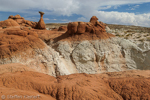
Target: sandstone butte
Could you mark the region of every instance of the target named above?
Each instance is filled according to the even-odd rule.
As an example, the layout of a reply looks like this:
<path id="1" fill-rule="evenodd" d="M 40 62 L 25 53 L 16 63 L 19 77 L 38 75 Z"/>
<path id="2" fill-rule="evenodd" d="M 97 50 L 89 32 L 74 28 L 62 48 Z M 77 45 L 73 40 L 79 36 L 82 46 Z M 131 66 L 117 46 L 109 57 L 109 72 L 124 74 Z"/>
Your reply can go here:
<path id="1" fill-rule="evenodd" d="M 112 55 L 107 57 L 106 54 L 102 56 L 97 53 L 101 51 L 97 48 L 101 48 L 106 49 L 102 47 L 104 47 L 108 44 L 102 45 L 97 44 L 102 42 L 99 42 L 93 45 L 98 45 L 96 48 L 94 51 L 90 51 L 92 47 L 90 43 L 84 41 L 95 41 L 100 40 L 105 42 L 110 39 L 116 37 L 111 34 L 106 32 L 105 28 L 106 24 L 99 22 L 97 17 L 95 16 L 92 17 L 89 22 L 70 22 L 67 27 L 60 27 L 57 31 L 45 30 L 45 24 L 43 18 L 44 12 L 38 12 L 42 15 L 38 23 L 26 20 L 19 15 L 9 16 L 7 20 L 0 22 L 0 96 L 4 95 L 8 96 L 12 95 L 14 100 L 26 99 L 35 100 L 35 98 L 39 100 L 150 100 L 150 71 L 148 70 L 140 71 L 142 70 L 135 70 L 129 71 L 126 69 L 132 69 L 132 67 L 125 61 L 126 53 L 121 53 L 124 51 L 118 51 L 121 49 L 117 49 L 111 53 Z M 122 69 L 120 72 L 109 72 L 110 65 L 107 70 L 105 66 L 105 59 L 108 67 L 109 64 L 115 65 L 119 65 L 115 68 L 112 67 L 111 71 L 115 69 Z M 126 47 L 128 43 L 126 40 L 119 40 L 124 42 L 119 42 L 122 46 L 121 50 Z M 108 50 L 114 47 L 116 42 L 113 41 L 112 47 L 107 49 Z M 71 45 L 76 45 L 71 48 L 70 50 L 69 46 Z M 10 100 L 7 96 L 4 100 Z M 139 62 L 137 58 L 135 63 Z M 31 97 L 22 97 L 26 95 Z M 71 43 L 69 45 L 64 42 Z M 98 69 L 100 65 L 102 69 Z M 100 71 L 105 73 L 100 74 Z M 76 44 L 77 41 L 80 44 Z M 133 63 L 129 62 L 131 65 Z M 134 47 L 134 45 L 130 44 Z M 84 52 L 89 51 L 86 53 Z"/>

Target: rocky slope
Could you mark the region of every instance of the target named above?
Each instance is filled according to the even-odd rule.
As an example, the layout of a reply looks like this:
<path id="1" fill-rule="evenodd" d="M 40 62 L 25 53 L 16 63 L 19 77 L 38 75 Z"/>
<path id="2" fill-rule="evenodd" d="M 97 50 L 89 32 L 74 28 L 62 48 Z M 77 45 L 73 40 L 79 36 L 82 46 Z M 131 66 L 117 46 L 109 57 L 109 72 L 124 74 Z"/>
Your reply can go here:
<path id="1" fill-rule="evenodd" d="M 23 71 L 21 72 L 9 73 L 1 74 L 0 77 L 0 95 L 6 100 L 14 99 L 15 100 L 23 99 L 24 100 L 28 99 L 33 100 L 37 99 L 40 100 L 150 100 L 150 71 L 133 71 L 117 72 L 91 75 L 87 74 L 75 74 L 56 77 L 54 77 L 40 73 L 28 71 Z"/>
<path id="2" fill-rule="evenodd" d="M 16 21 L 16 17 L 12 20 L 14 17 L 9 17 L 8 21 L 9 20 L 15 21 L 17 22 L 20 26 L 20 28 L 7 28 L 1 29 L 0 34 L 1 34 L 0 39 L 0 64 L 16 63 L 20 63 L 29 67 L 36 71 L 48 74 L 53 76 L 66 75 L 77 73 L 85 73 L 92 74 L 106 72 L 124 71 L 127 70 L 139 69 L 143 70 L 150 69 L 150 65 L 149 58 L 150 53 L 149 49 L 145 50 L 139 47 L 134 43 L 126 39 L 117 37 L 114 35 L 106 32 L 105 28 L 106 24 L 99 22 L 97 17 L 93 16 L 90 20 L 90 22 L 70 22 L 67 27 L 67 31 L 63 30 L 63 31 L 39 30 L 41 27 L 39 29 L 29 28 L 26 26 L 21 26 L 24 22 Z M 40 24 L 43 25 L 40 21 L 36 26 Z M 1 22 L 3 25 L 6 22 Z M 20 17 L 18 18 L 25 19 Z"/>
<path id="3" fill-rule="evenodd" d="M 45 25 L 43 18 L 43 12 L 38 23 L 36 22 L 28 21 L 19 15 L 14 16 L 10 16 L 7 20 L 0 22 L 0 93 L 1 99 L 9 100 L 12 99 L 16 100 L 25 99 L 29 99 L 33 100 L 37 99 L 42 100 L 150 100 L 150 71 L 147 69 L 150 69 L 150 62 L 149 58 L 150 54 L 149 44 L 144 46 L 145 48 L 141 47 L 138 43 L 135 43 L 135 40 L 128 40 L 115 34 L 108 33 L 108 27 L 103 23 L 98 21 L 98 18 L 95 16 L 92 17 L 89 22 L 72 22 L 68 23 L 67 27 L 62 26 L 54 31 L 50 30 L 45 30 Z"/>

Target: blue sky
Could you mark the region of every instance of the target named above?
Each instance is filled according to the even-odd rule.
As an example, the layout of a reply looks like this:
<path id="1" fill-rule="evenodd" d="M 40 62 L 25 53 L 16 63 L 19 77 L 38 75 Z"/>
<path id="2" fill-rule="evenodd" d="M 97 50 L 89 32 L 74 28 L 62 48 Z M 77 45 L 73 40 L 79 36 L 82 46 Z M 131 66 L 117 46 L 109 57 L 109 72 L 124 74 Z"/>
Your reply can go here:
<path id="1" fill-rule="evenodd" d="M 127 4 L 123 5 L 113 6 L 114 7 L 108 6 L 108 8 L 106 9 L 101 10 L 103 11 L 111 11 L 124 12 L 133 13 L 137 14 L 150 13 L 150 2 L 146 2 L 148 3 L 136 4 Z M 105 7 L 107 7 L 106 5 Z"/>
<path id="2" fill-rule="evenodd" d="M 9 15 L 14 15 L 18 14 L 25 18 L 26 20 L 37 21 L 39 20 L 40 16 L 38 12 L 38 11 L 42 11 L 45 12 L 44 17 L 45 23 L 64 23 L 74 21 L 81 21 L 88 22 L 93 15 L 97 16 L 99 19 L 99 21 L 101 21 L 105 23 L 113 24 L 132 25 L 150 27 L 150 0 L 100 0 L 41 0 L 0 0 L 0 21 L 5 20 L 7 19 Z"/>

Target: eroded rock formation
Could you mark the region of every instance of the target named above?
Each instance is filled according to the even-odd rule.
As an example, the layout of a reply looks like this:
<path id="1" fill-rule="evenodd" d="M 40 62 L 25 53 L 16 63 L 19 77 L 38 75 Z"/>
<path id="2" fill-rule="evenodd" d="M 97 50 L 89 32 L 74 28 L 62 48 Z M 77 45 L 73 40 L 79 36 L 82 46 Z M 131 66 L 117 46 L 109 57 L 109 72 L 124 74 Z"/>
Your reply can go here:
<path id="1" fill-rule="evenodd" d="M 150 69 L 150 63 L 149 59 L 150 55 L 150 51 L 149 48 L 143 49 L 139 47 L 131 41 L 121 38 L 116 37 L 113 35 L 105 31 L 105 23 L 99 22 L 97 17 L 93 16 L 89 22 L 72 22 L 68 24 L 67 31 L 64 31 L 67 27 L 60 27 L 58 31 L 44 30 L 34 29 L 34 24 L 36 27 L 36 23 L 33 24 L 32 21 L 28 21 L 18 15 L 14 16 L 9 16 L 9 19 L 0 22 L 0 95 L 35 95 L 38 100 L 77 100 L 81 99 L 92 100 L 127 100 L 131 99 L 136 100 L 150 100 L 150 79 L 150 71 L 139 71 Z M 40 24 L 38 23 L 40 27 L 46 24 Z M 128 71 L 131 70 L 135 70 L 137 69 L 141 69 L 136 71 Z M 41 20 L 43 14 L 41 11 Z M 31 100 L 35 100 L 35 98 L 30 98 Z M 29 26 L 33 27 L 30 30 Z"/>
<path id="2" fill-rule="evenodd" d="M 20 29 L 20 25 L 15 21 L 11 19 L 8 19 L 4 21 L 0 21 L 0 27 L 4 28 L 15 27 L 19 27 Z"/>
<path id="3" fill-rule="evenodd" d="M 38 100 L 83 100 L 81 99 L 90 100 L 130 100 L 128 99 L 135 100 L 149 100 L 150 98 L 150 75 L 150 71 L 131 71 L 123 72 L 109 73 L 92 75 L 84 74 L 75 74 L 56 77 L 56 78 L 45 74 L 29 71 L 23 71 L 21 72 L 9 73 L 5 73 L 0 75 L 0 94 L 3 95 L 15 95 L 22 96 L 24 95 L 39 96 Z M 35 100 L 35 98 L 31 98 L 31 100 Z M 6 99 L 7 100 L 7 96 Z"/>
<path id="4" fill-rule="evenodd" d="M 20 26 L 20 27 L 24 28 L 22 27 L 29 27 L 27 28 L 31 27 L 29 28 L 35 28 L 37 24 L 37 22 L 33 22 L 33 21 L 26 20 L 22 17 L 19 15 L 14 15 L 16 16 L 10 15 L 8 18 L 8 19 L 12 19 L 17 22 Z"/>
<path id="5" fill-rule="evenodd" d="M 38 29 L 46 29 L 45 24 L 43 18 L 44 12 L 39 11 L 41 19 L 40 17 L 40 19 L 36 27 Z"/>
<path id="6" fill-rule="evenodd" d="M 110 72 L 130 70 L 137 69 L 150 69 L 150 65 L 149 60 L 150 51 L 148 50 L 146 51 L 140 48 L 135 44 L 127 40 L 122 38 L 118 38 L 113 35 L 106 32 L 104 23 L 98 21 L 97 17 L 93 16 L 89 22 L 73 22 L 69 23 L 67 27 L 67 31 L 58 31 L 42 30 L 25 28 L 1 29 L 0 32 L 0 60 L 0 64 L 16 63 L 20 63 L 25 65 L 39 72 L 45 73 L 53 76 L 66 75 L 76 73 L 85 73 L 92 74 L 106 72 Z M 14 21 L 11 15 L 9 20 Z M 20 18 L 19 16 L 15 18 Z"/>
<path id="7" fill-rule="evenodd" d="M 105 27 L 106 25 L 101 22 L 101 23 L 99 22 L 97 17 L 95 16 L 93 16 L 90 21 L 91 22 L 85 23 L 87 22 L 70 22 L 67 27 L 67 30 L 66 34 L 67 34 L 77 41 L 90 40 L 106 39 L 111 38 L 109 37 L 114 37 L 114 35 L 110 34 L 105 31 Z"/>
<path id="8" fill-rule="evenodd" d="M 36 22 L 31 21 L 27 20 L 26 20 L 22 17 L 19 15 L 14 15 L 16 16 L 10 15 L 8 18 L 8 20 L 6 20 L 6 22 L 4 22 L 1 22 L 0 27 L 2 27 L 7 26 L 5 27 L 9 26 L 11 26 L 6 24 L 5 26 L 5 23 L 7 22 L 7 24 L 10 20 L 11 22 L 9 24 L 13 22 L 11 20 L 11 19 L 17 22 L 20 26 L 20 27 L 24 28 L 25 27 L 31 28 L 29 29 L 33 28 L 36 29 L 34 28 L 39 29 L 46 29 L 45 24 L 43 18 L 44 13 L 42 12 L 38 12 L 40 13 L 40 17 L 41 17 L 38 23 Z M 2 25 L 3 23 L 4 25 Z"/>

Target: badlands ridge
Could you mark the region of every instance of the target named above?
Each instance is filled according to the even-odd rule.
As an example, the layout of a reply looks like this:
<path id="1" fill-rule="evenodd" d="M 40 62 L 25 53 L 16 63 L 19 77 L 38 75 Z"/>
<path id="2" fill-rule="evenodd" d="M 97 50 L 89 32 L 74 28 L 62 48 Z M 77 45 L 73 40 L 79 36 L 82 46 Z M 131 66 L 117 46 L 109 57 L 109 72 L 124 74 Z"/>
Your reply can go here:
<path id="1" fill-rule="evenodd" d="M 28 99 L 21 96 L 24 95 L 39 95 L 39 100 L 150 100 L 150 57 L 149 41 L 146 46 L 141 47 L 132 41 L 122 38 L 118 37 L 113 34 L 109 33 L 106 27 L 109 27 L 105 23 L 99 22 L 97 17 L 95 16 L 92 17 L 89 22 L 71 22 L 66 26 L 61 26 L 57 29 L 47 30 L 43 19 L 44 12 L 39 12 L 41 16 L 39 22 L 34 22 L 26 20 L 19 15 L 9 16 L 7 20 L 0 22 L 0 88 L 1 86 L 0 93 L 2 95 L 17 95 L 21 98 L 14 97 L 15 100 L 24 99 Z M 30 97 L 31 100 L 36 98 Z M 7 96 L 5 100 L 9 99 Z"/>

